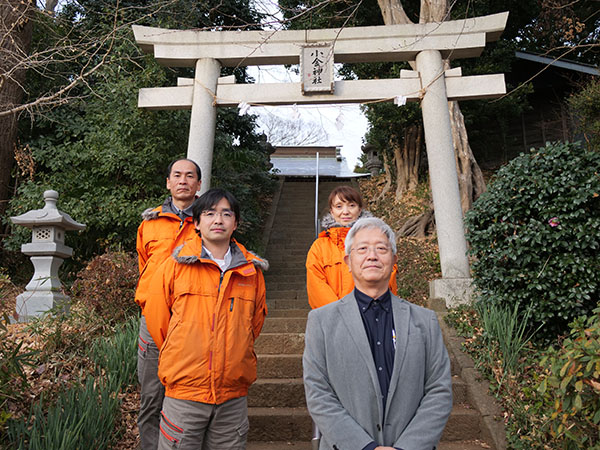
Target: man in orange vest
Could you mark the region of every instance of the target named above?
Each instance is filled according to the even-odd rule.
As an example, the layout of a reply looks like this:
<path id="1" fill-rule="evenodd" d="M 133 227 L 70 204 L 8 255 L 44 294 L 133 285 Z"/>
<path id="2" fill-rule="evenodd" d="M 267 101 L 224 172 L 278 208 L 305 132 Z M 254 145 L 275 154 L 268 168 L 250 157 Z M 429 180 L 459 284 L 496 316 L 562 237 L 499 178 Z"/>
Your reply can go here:
<path id="1" fill-rule="evenodd" d="M 239 204 L 232 194 L 222 189 L 211 189 L 201 196 L 193 205 L 193 219 L 198 235 L 175 248 L 173 255 L 164 262 L 152 278 L 145 308 L 148 330 L 160 351 L 158 376 L 166 388 L 160 422 L 159 449 L 206 450 L 245 450 L 248 427 L 247 395 L 249 386 L 256 380 L 256 359 L 254 343 L 262 328 L 267 312 L 263 271 L 268 268 L 268 263 L 248 251 L 231 236 L 239 223 Z"/>
<path id="2" fill-rule="evenodd" d="M 148 331 L 144 311 L 148 293 L 150 279 L 156 270 L 171 254 L 174 248 L 195 235 L 195 228 L 192 219 L 192 205 L 201 186 L 201 169 L 194 161 L 187 159 L 180 159 L 172 162 L 168 167 L 166 185 L 171 194 L 160 207 L 146 209 L 142 215 L 143 220 L 138 229 L 137 238 L 137 248 L 140 276 L 136 291 L 135 300 L 142 310 L 138 343 L 138 377 L 141 387 L 140 411 L 138 421 L 142 450 L 156 450 L 158 443 L 160 412 L 164 396 L 164 387 L 158 378 L 158 349 Z"/>

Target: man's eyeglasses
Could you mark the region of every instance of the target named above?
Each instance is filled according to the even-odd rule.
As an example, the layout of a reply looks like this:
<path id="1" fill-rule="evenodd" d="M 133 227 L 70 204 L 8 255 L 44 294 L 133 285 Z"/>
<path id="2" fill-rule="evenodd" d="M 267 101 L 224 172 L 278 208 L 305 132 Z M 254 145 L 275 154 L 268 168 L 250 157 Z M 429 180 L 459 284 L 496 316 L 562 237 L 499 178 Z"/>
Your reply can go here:
<path id="1" fill-rule="evenodd" d="M 208 219 L 214 219 L 218 216 L 225 220 L 229 220 L 234 219 L 235 215 L 233 211 L 228 210 L 224 210 L 220 212 L 218 212 L 214 210 L 204 210 L 206 211 L 202 211 L 201 216 L 202 216 Z"/>
<path id="2" fill-rule="evenodd" d="M 355 251 L 357 254 L 362 256 L 367 255 L 370 249 L 374 250 L 376 254 L 381 255 L 387 255 L 391 250 L 392 249 L 388 246 L 382 245 L 370 246 L 364 245 L 362 245 L 356 248 L 352 248 L 351 251 Z"/>

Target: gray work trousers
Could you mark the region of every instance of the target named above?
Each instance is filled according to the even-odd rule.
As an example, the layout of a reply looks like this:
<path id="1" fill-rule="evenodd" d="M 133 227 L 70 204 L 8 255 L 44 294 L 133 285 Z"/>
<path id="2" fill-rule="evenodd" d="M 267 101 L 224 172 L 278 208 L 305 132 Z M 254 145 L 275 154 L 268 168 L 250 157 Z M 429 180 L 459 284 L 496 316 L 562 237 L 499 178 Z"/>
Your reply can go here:
<path id="1" fill-rule="evenodd" d="M 186 450 L 244 450 L 246 446 L 248 428 L 248 418 L 247 397 L 243 396 L 217 405 L 165 397 L 161 414 L 159 444 L 159 450 L 179 449 Z"/>
<path id="2" fill-rule="evenodd" d="M 138 417 L 138 426 L 141 444 L 141 450 L 156 450 L 158 447 L 160 415 L 165 392 L 164 387 L 158 377 L 158 363 L 159 351 L 147 329 L 146 321 L 143 315 L 140 321 L 140 329 L 138 341 L 138 379 L 141 387 L 140 404 L 140 409 Z"/>

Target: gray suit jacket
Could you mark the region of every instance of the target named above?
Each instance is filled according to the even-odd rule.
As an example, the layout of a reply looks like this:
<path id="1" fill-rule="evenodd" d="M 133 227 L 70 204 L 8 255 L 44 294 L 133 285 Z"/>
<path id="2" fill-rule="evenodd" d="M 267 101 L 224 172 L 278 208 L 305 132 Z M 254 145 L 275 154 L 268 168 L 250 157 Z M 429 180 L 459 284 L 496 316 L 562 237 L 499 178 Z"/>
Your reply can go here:
<path id="1" fill-rule="evenodd" d="M 410 450 L 432 450 L 437 445 L 452 408 L 452 396 L 450 364 L 437 319 L 434 312 L 409 303 L 392 294 L 392 306 L 396 336 L 396 346 L 394 364 L 384 417 L 381 392 L 370 347 L 354 294 L 350 293 L 342 299 L 310 312 L 308 318 L 303 359 L 304 383 L 309 412 L 323 435 L 319 450 L 360 450 L 370 442 Z"/>

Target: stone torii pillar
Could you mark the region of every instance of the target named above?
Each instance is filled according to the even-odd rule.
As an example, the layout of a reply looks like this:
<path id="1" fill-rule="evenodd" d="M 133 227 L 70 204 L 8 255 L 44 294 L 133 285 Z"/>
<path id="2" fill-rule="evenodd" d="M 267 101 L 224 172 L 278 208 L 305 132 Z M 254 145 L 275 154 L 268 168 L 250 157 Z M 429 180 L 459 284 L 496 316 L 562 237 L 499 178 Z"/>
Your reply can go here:
<path id="1" fill-rule="evenodd" d="M 430 296 L 445 298 L 448 305 L 470 299 L 470 277 L 448 107 L 448 101 L 471 99 L 495 98 L 506 93 L 503 74 L 463 76 L 459 67 L 445 71 L 441 60 L 480 56 L 487 42 L 497 40 L 506 26 L 508 12 L 481 17 L 436 23 L 312 30 L 206 32 L 187 30 L 171 30 L 133 25 L 135 39 L 145 52 L 152 52 L 159 63 L 172 67 L 196 67 L 195 79 L 179 79 L 176 87 L 140 89 L 138 106 L 148 109 L 192 109 L 188 157 L 198 162 L 203 171 L 203 192 L 210 184 L 216 106 L 237 106 L 244 103 L 266 105 L 363 103 L 373 101 L 392 101 L 395 97 L 409 101 L 421 101 L 443 279 L 430 283 Z M 333 62 L 342 63 L 397 61 L 416 61 L 417 71 L 402 71 L 399 79 L 332 81 L 329 92 L 307 92 L 305 83 L 235 84 L 233 77 L 218 78 L 219 67 L 277 64 L 297 64 L 306 47 L 315 48 L 325 46 L 331 49 Z"/>
<path id="2" fill-rule="evenodd" d="M 452 305 L 457 297 L 464 300 L 470 298 L 470 270 L 467 255 L 467 246 L 465 237 L 451 126 L 445 82 L 443 60 L 439 51 L 429 50 L 418 53 L 416 60 L 417 68 L 420 74 L 423 85 L 427 86 L 421 105 L 423 112 L 424 129 L 438 241 L 442 279 L 430 282 L 430 297 L 435 298 L 446 298 L 447 304 Z"/>
<path id="3" fill-rule="evenodd" d="M 202 171 L 202 181 L 200 194 L 206 192 L 210 187 L 212 168 L 212 159 L 216 126 L 217 109 L 215 100 L 221 65 L 216 59 L 204 58 L 196 61 L 196 66 L 193 90 L 193 96 L 190 121 L 197 126 L 190 126 L 187 157 L 197 162 Z"/>

